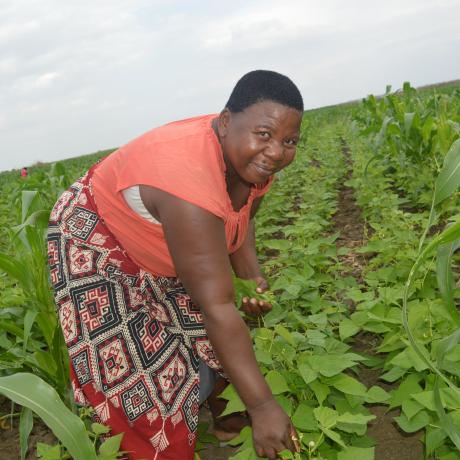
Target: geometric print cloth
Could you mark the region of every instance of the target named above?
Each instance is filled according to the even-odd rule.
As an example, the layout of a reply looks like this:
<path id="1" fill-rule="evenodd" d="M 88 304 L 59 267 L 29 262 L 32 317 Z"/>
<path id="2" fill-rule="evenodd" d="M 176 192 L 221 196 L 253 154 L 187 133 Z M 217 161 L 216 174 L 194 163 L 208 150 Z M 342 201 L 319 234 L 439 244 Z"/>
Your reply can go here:
<path id="1" fill-rule="evenodd" d="M 76 404 L 94 407 L 99 420 L 111 427 L 111 434 L 124 433 L 121 449 L 128 452 L 128 459 L 169 460 L 193 460 L 199 409 L 199 360 L 218 372 L 223 373 L 207 337 L 199 308 L 191 300 L 178 278 L 157 276 L 145 271 L 135 264 L 107 228 L 99 216 L 91 191 L 91 170 L 62 194 L 51 212 L 48 233 L 48 258 L 57 311 L 70 358 L 71 382 Z"/>

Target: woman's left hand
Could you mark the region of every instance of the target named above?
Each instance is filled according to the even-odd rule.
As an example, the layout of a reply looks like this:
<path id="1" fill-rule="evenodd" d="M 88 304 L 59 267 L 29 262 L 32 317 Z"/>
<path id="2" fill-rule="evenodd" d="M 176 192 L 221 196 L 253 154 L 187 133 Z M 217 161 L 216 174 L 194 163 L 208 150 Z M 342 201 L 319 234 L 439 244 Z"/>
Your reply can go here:
<path id="1" fill-rule="evenodd" d="M 251 315 L 258 316 L 262 315 L 270 311 L 272 307 L 271 303 L 267 301 L 259 299 L 256 297 L 243 297 L 241 307 L 244 312 Z M 251 279 L 257 283 L 256 293 L 262 294 L 268 290 L 269 286 L 267 280 L 261 276 L 259 276 Z"/>

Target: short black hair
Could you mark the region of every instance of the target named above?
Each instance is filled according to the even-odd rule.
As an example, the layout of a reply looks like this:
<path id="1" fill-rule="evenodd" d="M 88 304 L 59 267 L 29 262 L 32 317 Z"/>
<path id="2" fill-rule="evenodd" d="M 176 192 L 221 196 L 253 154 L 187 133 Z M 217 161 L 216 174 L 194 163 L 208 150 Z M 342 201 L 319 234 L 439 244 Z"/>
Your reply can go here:
<path id="1" fill-rule="evenodd" d="M 269 100 L 295 109 L 303 113 L 304 108 L 302 96 L 296 85 L 286 76 L 273 71 L 263 70 L 254 70 L 242 76 L 235 86 L 226 105 L 227 109 L 234 113 L 243 111 L 248 107 L 255 103 Z"/>

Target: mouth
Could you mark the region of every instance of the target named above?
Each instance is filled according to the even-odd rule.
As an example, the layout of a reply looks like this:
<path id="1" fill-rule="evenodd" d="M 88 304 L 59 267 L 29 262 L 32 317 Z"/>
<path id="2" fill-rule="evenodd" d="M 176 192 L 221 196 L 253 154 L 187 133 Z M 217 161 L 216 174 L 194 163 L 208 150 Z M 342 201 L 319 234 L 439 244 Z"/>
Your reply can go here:
<path id="1" fill-rule="evenodd" d="M 253 165 L 258 171 L 260 173 L 263 175 L 270 176 L 276 173 L 276 169 L 269 168 L 263 165 L 256 163 L 252 163 Z"/>

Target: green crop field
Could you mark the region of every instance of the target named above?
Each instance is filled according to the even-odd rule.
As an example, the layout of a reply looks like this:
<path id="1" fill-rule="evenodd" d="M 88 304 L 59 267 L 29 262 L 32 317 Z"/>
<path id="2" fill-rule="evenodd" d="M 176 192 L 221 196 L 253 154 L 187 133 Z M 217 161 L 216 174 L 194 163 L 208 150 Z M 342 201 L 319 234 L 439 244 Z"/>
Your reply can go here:
<path id="1" fill-rule="evenodd" d="M 460 460 L 460 260 L 457 250 L 460 246 L 460 86 L 455 84 L 418 91 L 406 83 L 401 91 L 393 92 L 389 87 L 383 97 L 370 96 L 360 102 L 305 112 L 296 162 L 280 173 L 257 216 L 258 251 L 271 284 L 272 311 L 260 319 L 247 318 L 260 368 L 280 404 L 291 417 L 301 437 L 301 454 L 281 453 L 282 459 L 367 460 L 417 459 Z M 75 407 L 69 394 L 67 352 L 59 327 L 50 290 L 46 262 L 45 234 L 48 214 L 59 194 L 100 157 L 111 153 L 105 152 L 32 168 L 26 181 L 15 171 L 0 174 L 0 393 L 4 395 L 0 417 L 14 428 L 17 458 L 28 458 L 28 439 L 34 425 L 49 425 L 57 439 L 36 444 L 37 455 L 44 459 L 115 459 L 119 455 L 120 435 L 101 442 L 100 438 L 109 428 L 90 422 L 89 410 Z M 257 460 L 249 427 L 224 449 L 233 460 Z M 215 440 L 201 423 L 196 458 L 217 458 Z M 229 400 L 226 413 L 245 410 L 232 385 L 222 395 Z M 239 298 L 249 292 L 247 282 L 235 280 Z M 0 433 L 0 444 L 7 440 L 7 433 Z"/>

